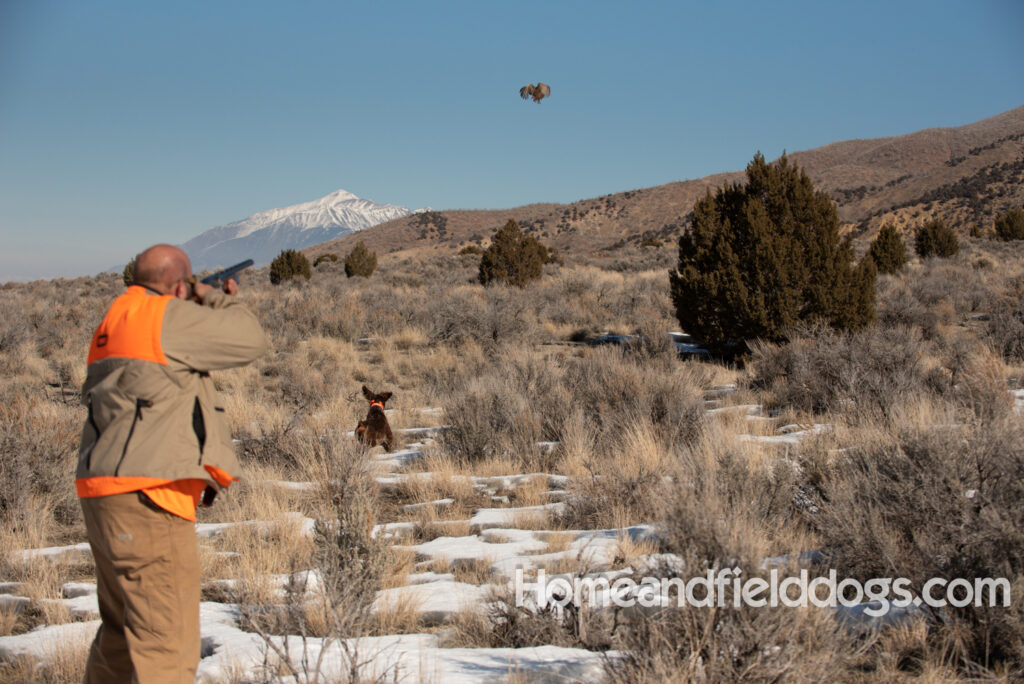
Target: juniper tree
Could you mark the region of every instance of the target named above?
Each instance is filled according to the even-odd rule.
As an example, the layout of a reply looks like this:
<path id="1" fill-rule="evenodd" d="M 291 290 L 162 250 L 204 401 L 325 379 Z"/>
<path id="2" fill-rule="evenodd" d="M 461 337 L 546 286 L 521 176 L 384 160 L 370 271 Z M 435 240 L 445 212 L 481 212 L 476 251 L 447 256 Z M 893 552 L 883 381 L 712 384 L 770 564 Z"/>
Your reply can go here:
<path id="1" fill-rule="evenodd" d="M 759 152 L 746 169 L 747 183 L 729 183 L 695 203 L 691 226 L 679 239 L 679 267 L 670 273 L 671 293 L 680 325 L 710 348 L 721 352 L 732 342 L 743 342 L 759 338 L 779 342 L 789 328 L 801 322 L 820 321 L 839 329 L 857 329 L 870 324 L 875 320 L 874 297 L 875 267 L 869 258 L 855 267 L 850 241 L 839 238 L 839 218 L 834 204 L 824 192 L 816 190 L 805 172 L 784 156 L 769 165 Z"/>
<path id="2" fill-rule="evenodd" d="M 881 229 L 877 237 L 871 243 L 869 250 L 870 256 L 879 272 L 890 274 L 896 273 L 905 265 L 908 259 L 905 242 L 894 226 L 886 224 Z"/>
<path id="3" fill-rule="evenodd" d="M 515 220 L 511 219 L 493 235 L 491 244 L 483 253 L 479 269 L 479 281 L 485 285 L 493 281 L 498 281 L 521 288 L 531 281 L 540 278 L 543 272 L 543 265 L 547 262 L 549 255 L 547 248 L 534 238 L 523 234 Z"/>
<path id="4" fill-rule="evenodd" d="M 955 232 L 940 219 L 933 219 L 924 223 L 918 230 L 915 237 L 915 251 L 922 258 L 934 257 L 947 258 L 956 255 L 959 250 L 959 242 Z"/>
<path id="5" fill-rule="evenodd" d="M 344 261 L 344 267 L 346 276 L 350 278 L 354 276 L 366 277 L 367 278 L 373 273 L 377 265 L 377 258 L 376 253 L 367 249 L 363 241 L 359 241 L 353 248 L 346 257 Z"/>
<path id="6" fill-rule="evenodd" d="M 1020 208 L 1014 208 L 1000 214 L 996 217 L 994 225 L 995 232 L 998 238 L 1005 241 L 1014 240 L 1020 240 L 1024 239 L 1024 211 Z"/>
<path id="7" fill-rule="evenodd" d="M 301 276 L 308 280 L 311 276 L 311 268 L 308 259 L 300 252 L 289 249 L 283 251 L 271 262 L 269 276 L 272 284 L 278 284 L 286 280 Z"/>

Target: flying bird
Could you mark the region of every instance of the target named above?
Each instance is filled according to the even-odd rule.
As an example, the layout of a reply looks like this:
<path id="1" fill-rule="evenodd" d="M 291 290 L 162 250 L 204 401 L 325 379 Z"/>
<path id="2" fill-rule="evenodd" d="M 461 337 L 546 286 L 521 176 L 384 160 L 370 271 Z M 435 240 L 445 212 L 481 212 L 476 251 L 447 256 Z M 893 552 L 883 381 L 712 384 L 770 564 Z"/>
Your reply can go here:
<path id="1" fill-rule="evenodd" d="M 544 98 L 550 96 L 551 89 L 548 85 L 541 82 L 539 82 L 535 85 L 529 84 L 520 89 L 520 96 L 524 99 L 532 98 L 535 103 L 539 103 Z"/>

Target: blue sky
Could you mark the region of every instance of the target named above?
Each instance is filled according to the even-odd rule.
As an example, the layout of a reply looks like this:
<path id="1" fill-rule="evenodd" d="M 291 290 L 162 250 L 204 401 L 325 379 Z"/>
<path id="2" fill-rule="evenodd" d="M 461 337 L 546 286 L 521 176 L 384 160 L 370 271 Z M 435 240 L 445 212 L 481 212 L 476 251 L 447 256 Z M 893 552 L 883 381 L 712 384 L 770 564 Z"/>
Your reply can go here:
<path id="1" fill-rule="evenodd" d="M 307 201 L 341 188 L 372 200 L 418 208 L 502 208 L 540 201 L 564 202 L 742 168 L 758 149 L 770 157 L 839 140 L 901 134 L 928 127 L 963 125 L 1024 104 L 1024 4 L 1021 0 L 725 3 L 693 2 L 341 2 L 0 0 L 0 280 L 96 273 L 156 241 L 181 242 L 205 230 L 269 208 Z M 553 95 L 539 105 L 518 99 L 518 88 L 539 79 L 551 85 Z"/>

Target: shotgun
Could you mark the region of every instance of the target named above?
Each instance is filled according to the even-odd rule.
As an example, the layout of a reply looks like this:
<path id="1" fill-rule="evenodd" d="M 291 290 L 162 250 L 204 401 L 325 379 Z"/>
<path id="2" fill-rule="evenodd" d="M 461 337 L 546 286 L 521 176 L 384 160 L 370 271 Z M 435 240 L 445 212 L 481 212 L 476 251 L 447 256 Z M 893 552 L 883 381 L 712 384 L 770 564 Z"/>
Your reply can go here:
<path id="1" fill-rule="evenodd" d="M 235 276 L 243 270 L 252 266 L 255 262 L 251 259 L 248 259 L 235 265 L 202 278 L 200 282 L 217 288 L 222 287 L 225 282 L 230 278 L 235 277 L 236 281 L 239 279 Z"/>

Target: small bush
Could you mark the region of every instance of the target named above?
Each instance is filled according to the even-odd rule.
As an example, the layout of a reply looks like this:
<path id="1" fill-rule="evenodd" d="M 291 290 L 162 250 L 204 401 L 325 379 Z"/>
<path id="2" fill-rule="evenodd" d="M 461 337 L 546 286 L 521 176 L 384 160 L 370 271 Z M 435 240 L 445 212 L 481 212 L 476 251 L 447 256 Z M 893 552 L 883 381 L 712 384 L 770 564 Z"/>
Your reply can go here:
<path id="1" fill-rule="evenodd" d="M 345 275 L 350 278 L 356 276 L 367 278 L 373 273 L 377 265 L 377 258 L 376 253 L 368 250 L 363 242 L 359 241 L 346 257 L 344 261 Z"/>
<path id="2" fill-rule="evenodd" d="M 332 253 L 326 253 L 318 256 L 314 261 L 312 265 L 314 268 L 318 267 L 321 263 L 330 262 L 335 263 L 340 259 L 336 254 Z"/>
<path id="3" fill-rule="evenodd" d="M 510 349 L 496 359 L 490 370 L 482 374 L 474 372 L 450 378 L 444 392 L 448 397 L 445 402 L 446 419 L 452 427 L 442 437 L 443 446 L 456 460 L 467 463 L 510 454 L 528 461 L 535 457 L 537 442 L 556 440 L 570 409 L 571 399 L 563 382 L 564 367 L 552 359 L 539 358 L 523 349 Z"/>
<path id="4" fill-rule="evenodd" d="M 919 395 L 924 391 L 925 368 L 923 364 L 926 348 L 919 333 L 911 328 L 876 328 L 856 333 L 838 333 L 820 327 L 794 336 L 792 340 L 780 346 L 763 343 L 755 345 L 751 361 L 751 382 L 755 387 L 770 389 L 773 397 L 769 404 L 810 412 L 835 411 L 880 416 L 891 412 L 894 407 Z"/>
<path id="5" fill-rule="evenodd" d="M 482 248 L 476 245 L 469 245 L 463 248 L 457 253 L 460 255 L 481 255 L 485 252 Z"/>
<path id="6" fill-rule="evenodd" d="M 288 249 L 283 251 L 271 262 L 269 275 L 271 283 L 275 285 L 290 279 L 301 276 L 307 280 L 311 279 L 311 268 L 308 259 L 300 252 Z"/>
<path id="7" fill-rule="evenodd" d="M 869 253 L 879 272 L 889 274 L 897 273 L 907 262 L 906 244 L 894 226 L 888 224 L 883 226 L 875 240 L 871 243 Z"/>
<path id="8" fill-rule="evenodd" d="M 959 242 L 955 232 L 939 219 L 934 219 L 925 223 L 918 229 L 915 239 L 915 251 L 922 258 L 936 257 L 941 258 L 949 258 L 959 253 Z"/>
<path id="9" fill-rule="evenodd" d="M 1007 577 L 1015 599 L 1024 579 L 1024 439 L 1020 420 L 1012 416 L 992 423 L 941 429 L 909 426 L 872 444 L 864 444 L 833 462 L 823 474 L 821 514 L 814 518 L 839 574 L 863 580 L 875 577 L 906 577 L 918 596 L 929 578 L 961 578 L 973 583 L 977 578 Z M 1020 673 L 1024 660 L 1024 608 L 1016 599 L 1007 608 L 970 605 L 928 611 L 932 625 L 926 639 L 935 651 L 943 654 L 943 660 L 970 677 L 989 670 Z"/>
<path id="10" fill-rule="evenodd" d="M 995 232 L 998 238 L 1005 241 L 1014 240 L 1020 240 L 1024 239 L 1024 211 L 1020 208 L 1007 210 L 1007 211 L 997 216 L 994 224 Z"/>
<path id="11" fill-rule="evenodd" d="M 1006 305 L 992 314 L 985 328 L 985 338 L 1006 360 L 1014 362 L 1024 361 L 1024 312 L 1019 304 L 1016 306 Z"/>
<path id="12" fill-rule="evenodd" d="M 845 681 L 855 679 L 846 669 L 843 654 L 852 651 L 854 636 L 846 634 L 828 611 L 811 607 L 799 610 L 775 605 L 759 607 L 675 607 L 673 603 L 654 611 L 621 612 L 618 643 L 613 644 L 625 657 L 608 663 L 612 682 L 823 681 Z M 664 550 L 676 554 L 680 560 L 649 572 L 656 577 L 677 577 L 686 582 L 715 568 L 739 568 L 745 581 L 756 577 L 767 583 L 769 572 L 762 559 L 788 550 L 800 522 L 793 503 L 800 495 L 796 469 L 781 460 L 758 460 L 728 446 L 718 435 L 689 444 L 682 453 L 673 479 L 678 485 L 664 490 L 657 504 L 665 513 Z"/>
<path id="13" fill-rule="evenodd" d="M 481 284 L 486 285 L 494 281 L 501 282 L 517 287 L 523 287 L 529 282 L 540 278 L 543 272 L 543 265 L 548 261 L 549 251 L 533 237 L 524 235 L 515 220 L 510 219 L 492 238 L 492 243 L 483 254 L 480 265 L 478 278 Z"/>

